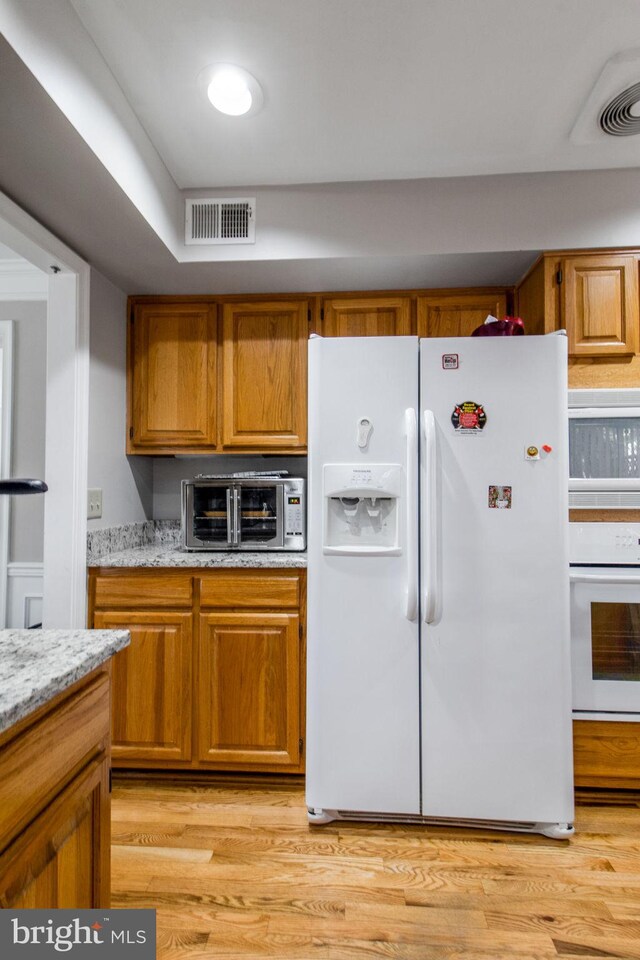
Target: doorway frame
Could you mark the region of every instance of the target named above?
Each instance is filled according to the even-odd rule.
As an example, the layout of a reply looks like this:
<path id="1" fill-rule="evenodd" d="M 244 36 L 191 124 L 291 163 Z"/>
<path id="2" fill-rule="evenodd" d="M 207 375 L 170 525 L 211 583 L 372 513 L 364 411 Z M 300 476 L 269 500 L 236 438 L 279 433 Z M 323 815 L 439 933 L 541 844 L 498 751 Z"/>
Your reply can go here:
<path id="1" fill-rule="evenodd" d="M 11 476 L 12 436 L 13 372 L 13 344 L 14 324 L 13 320 L 2 320 L 0 324 L 0 342 L 2 350 L 0 365 L 2 372 L 1 401 L 0 478 L 5 479 Z M 8 594 L 9 533 L 10 514 L 8 497 L 1 497 L 0 502 L 0 626 L 6 625 Z"/>
<path id="2" fill-rule="evenodd" d="M 46 388 L 45 479 L 50 490 L 45 494 L 43 624 L 44 628 L 77 629 L 86 627 L 86 541 L 87 527 L 86 508 L 88 461 L 90 267 L 84 260 L 4 194 L 0 192 L 0 240 L 26 260 L 45 272 L 48 278 L 47 319 L 47 383 Z"/>

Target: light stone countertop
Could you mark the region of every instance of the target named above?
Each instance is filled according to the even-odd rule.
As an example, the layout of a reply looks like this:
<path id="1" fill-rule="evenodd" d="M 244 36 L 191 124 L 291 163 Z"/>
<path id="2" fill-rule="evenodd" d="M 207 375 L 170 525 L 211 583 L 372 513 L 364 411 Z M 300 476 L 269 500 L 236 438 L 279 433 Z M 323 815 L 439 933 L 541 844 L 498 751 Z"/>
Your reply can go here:
<path id="1" fill-rule="evenodd" d="M 236 568 L 307 568 L 307 551 L 265 551 L 261 552 L 227 551 L 186 551 L 173 544 L 165 543 L 136 547 L 100 556 L 90 556 L 89 567 L 116 567 L 127 568 L 164 567 L 168 568 L 191 567 L 213 568 L 217 567 Z"/>
<path id="2" fill-rule="evenodd" d="M 72 630 L 25 629 L 21 630 L 0 630 L 0 734 L 98 667 L 110 657 L 130 643 L 130 635 L 128 630 Z"/>

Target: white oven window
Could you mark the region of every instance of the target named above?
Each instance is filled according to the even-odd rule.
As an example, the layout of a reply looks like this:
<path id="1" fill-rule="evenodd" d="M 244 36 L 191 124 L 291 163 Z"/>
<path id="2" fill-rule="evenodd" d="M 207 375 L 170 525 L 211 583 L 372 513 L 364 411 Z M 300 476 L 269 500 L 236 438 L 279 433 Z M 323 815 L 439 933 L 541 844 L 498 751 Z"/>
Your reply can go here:
<path id="1" fill-rule="evenodd" d="M 575 478 L 603 478 L 631 480 L 640 478 L 640 417 L 578 417 L 572 416 L 569 421 L 569 443 L 570 477 Z"/>
<path id="2" fill-rule="evenodd" d="M 640 603 L 617 603 L 591 602 L 591 657 L 592 679 L 598 681 L 640 682 Z"/>
<path id="3" fill-rule="evenodd" d="M 615 582 L 616 573 L 612 574 L 612 582 L 606 582 L 607 568 L 591 568 L 588 574 L 583 575 L 572 570 L 571 599 L 571 630 L 573 710 L 640 714 L 640 582 L 630 579 L 626 582 Z M 596 577 L 589 583 L 589 575 Z M 575 578 L 583 576 L 582 582 Z"/>

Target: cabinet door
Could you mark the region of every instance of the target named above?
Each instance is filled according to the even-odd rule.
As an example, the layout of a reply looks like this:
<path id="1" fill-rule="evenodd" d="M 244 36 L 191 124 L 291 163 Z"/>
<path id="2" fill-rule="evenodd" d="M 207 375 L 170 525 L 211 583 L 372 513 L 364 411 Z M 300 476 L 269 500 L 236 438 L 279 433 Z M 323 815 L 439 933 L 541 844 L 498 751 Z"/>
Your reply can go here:
<path id="1" fill-rule="evenodd" d="M 226 449 L 235 448 L 288 451 L 306 447 L 306 413 L 308 310 L 307 302 L 225 303 L 223 310 L 223 445 Z"/>
<path id="2" fill-rule="evenodd" d="M 633 256 L 599 255 L 568 258 L 562 261 L 561 313 L 569 338 L 569 355 L 577 357 L 599 357 L 632 355 L 638 350 L 638 262 Z"/>
<path id="3" fill-rule="evenodd" d="M 198 705 L 199 719 L 198 760 L 213 763 L 222 768 L 240 764 L 252 769 L 270 765 L 298 765 L 300 761 L 300 643 L 299 616 L 293 613 L 238 612 L 200 614 Z"/>
<path id="4" fill-rule="evenodd" d="M 321 332 L 323 336 L 341 337 L 411 335 L 411 301 L 409 297 L 389 298 L 335 299 L 323 301 L 322 308 Z"/>
<path id="5" fill-rule="evenodd" d="M 127 452 L 180 452 L 188 448 L 214 450 L 216 443 L 217 371 L 215 306 L 204 303 L 144 303 L 135 305 L 131 325 L 129 349 L 130 428 Z"/>
<path id="6" fill-rule="evenodd" d="M 109 906 L 110 846 L 110 807 L 108 787 L 109 765 L 105 754 L 88 765 L 71 783 L 19 836 L 0 857 L 0 908 L 76 909 Z"/>
<path id="7" fill-rule="evenodd" d="M 112 762 L 116 767 L 119 760 L 189 760 L 191 756 L 192 613 L 110 611 L 99 611 L 94 614 L 94 627 L 100 629 L 129 629 L 132 643 L 113 657 L 112 688 Z"/>
<path id="8" fill-rule="evenodd" d="M 460 293 L 418 297 L 417 306 L 417 332 L 419 337 L 459 337 L 471 335 L 474 329 L 483 324 L 489 314 L 501 320 L 506 315 L 506 293 L 461 292 Z"/>

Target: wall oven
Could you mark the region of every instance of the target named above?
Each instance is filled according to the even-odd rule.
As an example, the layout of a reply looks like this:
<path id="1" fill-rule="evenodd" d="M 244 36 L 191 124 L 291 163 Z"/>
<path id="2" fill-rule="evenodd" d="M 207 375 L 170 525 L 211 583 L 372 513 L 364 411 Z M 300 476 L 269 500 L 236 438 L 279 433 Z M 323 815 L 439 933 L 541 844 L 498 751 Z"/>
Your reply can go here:
<path id="1" fill-rule="evenodd" d="M 201 475 L 191 480 L 182 480 L 182 546 L 188 550 L 300 551 L 306 549 L 306 511 L 304 479 L 263 473 L 228 475 Z"/>
<path id="2" fill-rule="evenodd" d="M 640 524 L 610 523 L 570 523 L 571 629 L 573 710 L 575 719 L 628 720 L 640 721 Z"/>
<path id="3" fill-rule="evenodd" d="M 640 389 L 617 389 L 569 390 L 569 453 L 570 467 L 569 506 L 573 508 L 640 508 Z"/>

